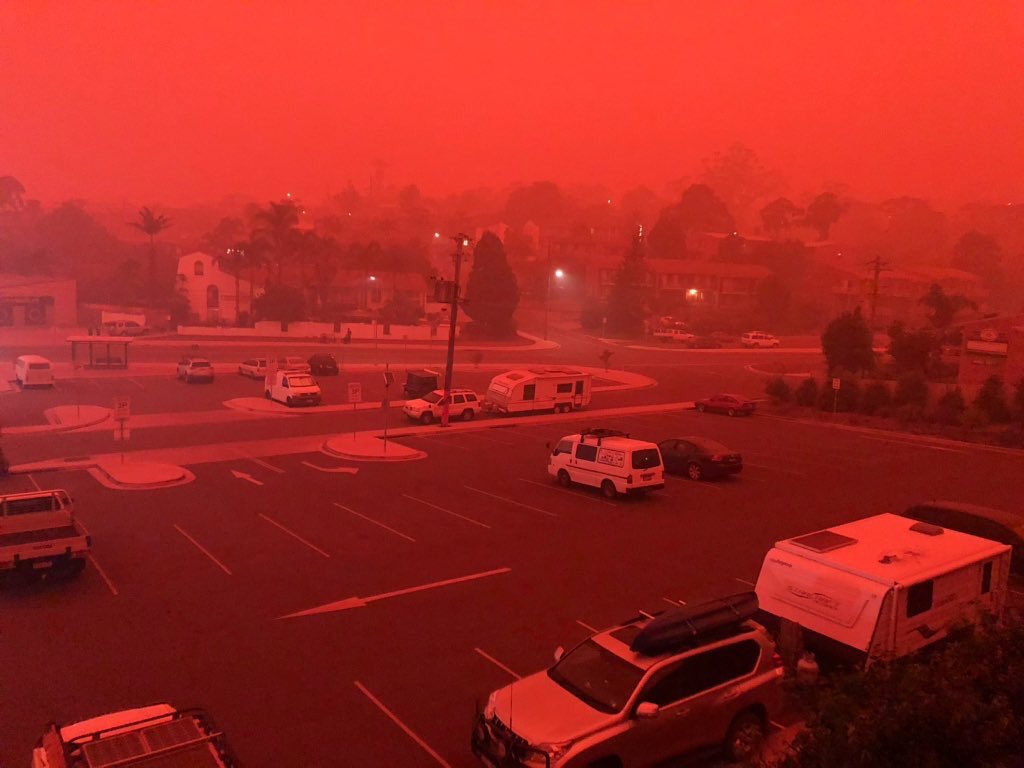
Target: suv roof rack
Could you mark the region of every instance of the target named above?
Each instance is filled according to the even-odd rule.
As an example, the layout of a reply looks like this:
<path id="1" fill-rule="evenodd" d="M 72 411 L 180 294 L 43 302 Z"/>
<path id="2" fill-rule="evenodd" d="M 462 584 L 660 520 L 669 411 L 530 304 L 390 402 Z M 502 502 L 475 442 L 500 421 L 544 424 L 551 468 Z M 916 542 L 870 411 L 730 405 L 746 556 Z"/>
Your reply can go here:
<path id="1" fill-rule="evenodd" d="M 607 428 L 588 428 L 581 431 L 581 438 L 584 442 L 587 437 L 595 437 L 599 443 L 603 438 L 618 437 L 628 438 L 629 434 L 619 430 Z"/>
<path id="2" fill-rule="evenodd" d="M 712 600 L 696 605 L 667 610 L 651 620 L 631 641 L 630 650 L 645 656 L 659 655 L 724 629 L 738 625 L 754 616 L 759 608 L 755 591 L 748 591 Z"/>

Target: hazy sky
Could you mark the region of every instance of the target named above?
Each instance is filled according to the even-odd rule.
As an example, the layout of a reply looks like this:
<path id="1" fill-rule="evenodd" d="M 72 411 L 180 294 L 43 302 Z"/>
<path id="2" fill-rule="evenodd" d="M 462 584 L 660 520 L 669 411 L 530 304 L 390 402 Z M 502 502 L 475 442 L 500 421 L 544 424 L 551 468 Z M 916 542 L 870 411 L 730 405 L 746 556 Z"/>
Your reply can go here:
<path id="1" fill-rule="evenodd" d="M 616 192 L 643 183 L 660 190 L 668 180 L 697 175 L 702 159 L 738 140 L 756 151 L 766 166 L 782 170 L 796 196 L 837 180 L 868 200 L 909 193 L 938 201 L 1024 201 L 1024 4 L 1018 0 L 908 2 L 604 1 L 292 2 L 3 0 L 0 9 L 0 174 L 19 177 L 31 196 L 49 202 L 70 198 L 162 204 L 214 201 L 233 191 L 273 199 L 288 191 L 314 201 L 352 181 L 365 188 L 377 159 L 387 162 L 387 183 L 417 183 L 426 195 L 547 178 L 563 185 L 603 183 Z"/>

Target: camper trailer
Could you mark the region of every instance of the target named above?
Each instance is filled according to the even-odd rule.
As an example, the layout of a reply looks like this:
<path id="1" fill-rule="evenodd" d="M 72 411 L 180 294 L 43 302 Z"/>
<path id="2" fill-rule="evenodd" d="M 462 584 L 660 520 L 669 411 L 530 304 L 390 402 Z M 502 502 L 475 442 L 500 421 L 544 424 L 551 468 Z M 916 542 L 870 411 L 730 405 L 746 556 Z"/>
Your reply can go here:
<path id="1" fill-rule="evenodd" d="M 566 368 L 534 368 L 508 371 L 493 378 L 488 387 L 484 402 L 484 410 L 497 413 L 515 413 L 537 411 L 567 412 L 588 405 L 590 401 L 592 377 L 590 373 Z"/>
<path id="2" fill-rule="evenodd" d="M 1011 548 L 1006 545 L 892 514 L 882 514 L 777 542 L 765 558 L 755 587 L 761 611 L 776 624 L 784 657 L 791 660 L 802 648 L 814 652 L 825 664 L 868 665 L 874 660 L 906 655 L 945 638 L 953 628 L 975 621 L 984 611 L 1000 614 L 1006 600 Z"/>

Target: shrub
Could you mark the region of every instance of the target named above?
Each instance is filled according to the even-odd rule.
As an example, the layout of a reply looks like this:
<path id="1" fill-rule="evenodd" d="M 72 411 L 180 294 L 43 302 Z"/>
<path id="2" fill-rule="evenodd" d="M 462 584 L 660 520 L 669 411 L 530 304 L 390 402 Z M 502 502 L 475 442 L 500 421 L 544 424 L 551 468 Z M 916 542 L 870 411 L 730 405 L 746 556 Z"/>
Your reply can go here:
<path id="1" fill-rule="evenodd" d="M 1002 378 L 997 375 L 993 375 L 986 380 L 979 391 L 973 403 L 976 409 L 987 416 L 991 423 L 1007 423 L 1010 419 L 1010 413 Z"/>
<path id="2" fill-rule="evenodd" d="M 860 397 L 860 387 L 856 378 L 840 378 L 840 390 L 834 390 L 829 381 L 828 386 L 822 386 L 819 395 L 819 408 L 824 411 L 850 412 L 856 410 Z"/>
<path id="3" fill-rule="evenodd" d="M 874 414 L 880 411 L 887 409 L 891 406 L 892 399 L 888 385 L 882 381 L 873 381 L 864 390 L 861 400 L 861 410 L 867 414 Z"/>
<path id="4" fill-rule="evenodd" d="M 956 425 L 961 423 L 966 406 L 961 390 L 958 387 L 946 392 L 938 401 L 933 415 L 936 421 L 943 424 L 952 425 Z"/>
<path id="5" fill-rule="evenodd" d="M 913 372 L 903 376 L 898 380 L 894 399 L 894 403 L 898 406 L 912 405 L 923 408 L 927 401 L 928 392 L 926 379 L 923 373 Z"/>
<path id="6" fill-rule="evenodd" d="M 818 385 L 815 379 L 808 378 L 803 380 L 794 392 L 794 398 L 796 403 L 801 406 L 808 407 L 814 406 L 818 398 Z"/>
<path id="7" fill-rule="evenodd" d="M 784 403 L 789 402 L 792 398 L 792 391 L 788 384 L 782 376 L 777 376 L 770 378 L 766 385 L 765 392 L 775 401 Z"/>

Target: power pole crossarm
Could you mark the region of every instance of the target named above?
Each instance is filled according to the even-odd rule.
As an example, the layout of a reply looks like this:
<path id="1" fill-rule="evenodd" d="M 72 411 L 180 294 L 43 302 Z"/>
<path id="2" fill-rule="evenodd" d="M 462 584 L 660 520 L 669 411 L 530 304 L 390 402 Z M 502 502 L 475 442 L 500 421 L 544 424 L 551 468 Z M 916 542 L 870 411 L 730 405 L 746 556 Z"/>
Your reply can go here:
<path id="1" fill-rule="evenodd" d="M 460 288 L 460 278 L 463 249 L 469 245 L 470 237 L 460 233 L 452 238 L 456 243 L 456 251 L 454 255 L 454 281 L 451 293 L 450 322 L 444 385 L 444 396 L 442 406 L 441 427 L 447 427 L 449 423 L 451 392 L 452 384 L 458 307 Z"/>

